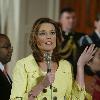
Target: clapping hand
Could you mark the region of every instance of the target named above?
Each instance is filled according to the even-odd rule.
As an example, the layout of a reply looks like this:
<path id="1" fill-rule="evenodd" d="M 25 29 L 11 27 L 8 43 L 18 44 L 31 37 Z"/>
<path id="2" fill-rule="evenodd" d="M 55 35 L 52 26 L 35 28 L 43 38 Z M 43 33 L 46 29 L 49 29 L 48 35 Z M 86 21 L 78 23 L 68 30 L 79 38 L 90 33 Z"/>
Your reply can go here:
<path id="1" fill-rule="evenodd" d="M 86 63 L 87 64 L 91 59 L 95 56 L 93 56 L 97 49 L 96 47 L 95 49 L 95 44 L 91 44 L 89 47 L 87 46 L 79 58 L 77 64 L 77 66 L 81 66 L 84 67 Z"/>

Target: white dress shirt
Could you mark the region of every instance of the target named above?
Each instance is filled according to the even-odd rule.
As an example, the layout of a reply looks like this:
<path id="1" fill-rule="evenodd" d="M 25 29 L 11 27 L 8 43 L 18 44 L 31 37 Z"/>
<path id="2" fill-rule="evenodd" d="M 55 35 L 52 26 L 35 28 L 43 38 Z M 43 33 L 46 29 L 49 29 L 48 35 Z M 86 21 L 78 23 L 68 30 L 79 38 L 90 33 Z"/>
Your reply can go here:
<path id="1" fill-rule="evenodd" d="M 4 66 L 0 61 L 0 69 L 2 72 L 6 69 L 4 69 Z M 11 82 L 9 78 L 8 73 L 6 77 L 10 83 L 11 85 Z"/>
<path id="2" fill-rule="evenodd" d="M 3 73 L 4 69 L 4 66 L 0 61 L 0 69 Z"/>

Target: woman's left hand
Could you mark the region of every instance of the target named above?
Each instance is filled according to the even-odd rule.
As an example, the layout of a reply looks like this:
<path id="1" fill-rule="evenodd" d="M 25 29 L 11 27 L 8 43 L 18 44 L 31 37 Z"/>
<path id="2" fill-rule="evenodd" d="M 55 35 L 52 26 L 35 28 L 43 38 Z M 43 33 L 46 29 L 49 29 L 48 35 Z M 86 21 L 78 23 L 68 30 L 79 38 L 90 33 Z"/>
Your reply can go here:
<path id="1" fill-rule="evenodd" d="M 95 44 L 91 44 L 89 47 L 87 46 L 79 58 L 77 64 L 77 66 L 82 67 L 80 66 L 84 67 L 85 65 L 86 64 L 92 59 L 95 52 L 96 52 L 97 48 L 95 48 Z"/>

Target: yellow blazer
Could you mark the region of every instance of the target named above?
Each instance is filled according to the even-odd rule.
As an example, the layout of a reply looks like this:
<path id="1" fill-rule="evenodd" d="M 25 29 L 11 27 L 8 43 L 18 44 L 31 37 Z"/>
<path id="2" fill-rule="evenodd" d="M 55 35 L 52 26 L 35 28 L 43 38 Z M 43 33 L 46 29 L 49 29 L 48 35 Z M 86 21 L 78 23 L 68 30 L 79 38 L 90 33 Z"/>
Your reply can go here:
<path id="1" fill-rule="evenodd" d="M 38 84 L 41 78 L 43 78 L 43 76 L 47 73 L 45 73 L 39 69 L 39 67 L 37 63 L 32 55 L 31 55 L 27 57 L 22 59 L 17 62 L 13 72 L 13 81 L 11 93 L 10 100 L 28 100 L 28 92 L 31 91 L 32 87 L 33 87 Z M 71 66 L 69 62 L 65 60 L 61 60 L 60 62 L 59 60 L 59 67 L 56 72 L 55 75 L 55 80 L 53 84 L 51 85 L 53 86 L 52 91 L 52 98 L 58 98 L 56 99 L 52 99 L 55 100 L 84 100 L 86 94 L 85 89 L 80 88 L 77 83 L 73 81 L 72 75 Z M 51 100 L 51 90 L 49 86 L 48 88 L 47 86 L 45 94 L 43 91 L 39 94 L 35 100 Z M 48 99 L 45 99 L 46 98 Z"/>

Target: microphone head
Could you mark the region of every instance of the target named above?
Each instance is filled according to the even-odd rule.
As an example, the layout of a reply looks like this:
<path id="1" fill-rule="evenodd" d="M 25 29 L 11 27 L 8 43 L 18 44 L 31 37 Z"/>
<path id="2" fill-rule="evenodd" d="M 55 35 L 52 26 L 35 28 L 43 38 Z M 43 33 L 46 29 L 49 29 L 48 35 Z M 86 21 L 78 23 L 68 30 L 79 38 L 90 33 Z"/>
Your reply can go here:
<path id="1" fill-rule="evenodd" d="M 44 55 L 44 60 L 47 61 L 51 61 L 52 59 L 52 55 L 50 53 L 46 52 Z"/>
<path id="2" fill-rule="evenodd" d="M 51 65 L 52 55 L 50 53 L 46 52 L 44 55 L 44 59 L 47 63 L 47 73 L 50 72 L 51 72 Z"/>

